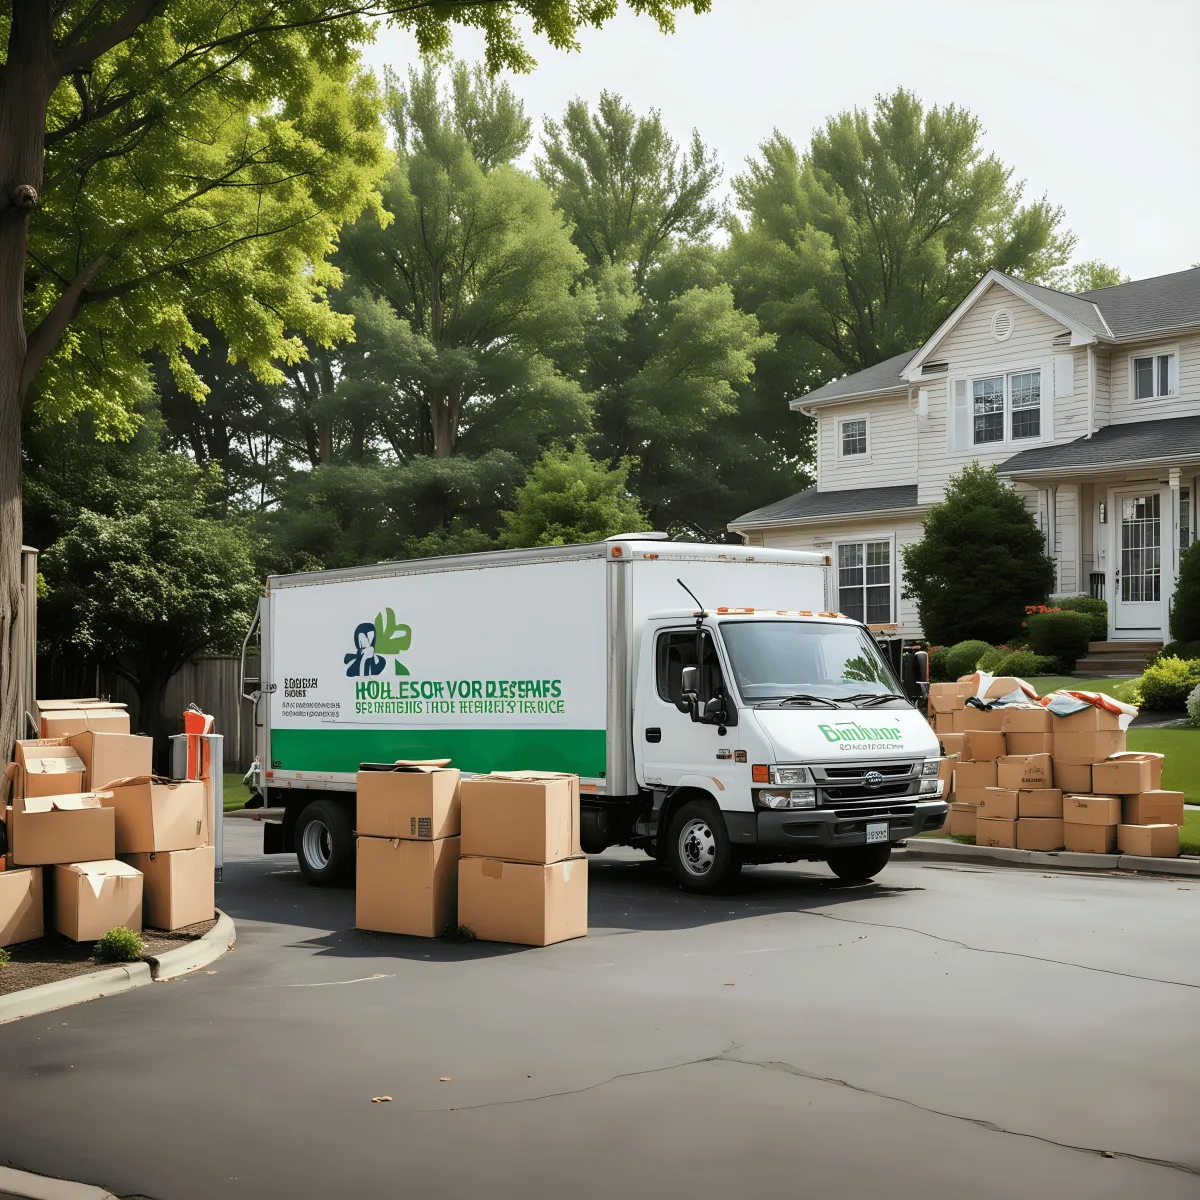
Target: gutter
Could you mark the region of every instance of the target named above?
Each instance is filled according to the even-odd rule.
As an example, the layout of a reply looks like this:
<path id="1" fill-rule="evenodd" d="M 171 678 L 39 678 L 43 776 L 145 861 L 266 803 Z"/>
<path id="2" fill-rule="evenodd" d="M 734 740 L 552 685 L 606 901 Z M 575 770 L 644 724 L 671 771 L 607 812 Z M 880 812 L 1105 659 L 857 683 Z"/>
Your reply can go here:
<path id="1" fill-rule="evenodd" d="M 811 516 L 790 517 L 767 522 L 749 523 L 730 522 L 726 527 L 729 531 L 737 533 L 758 531 L 801 524 L 812 524 L 835 521 L 849 521 L 884 516 L 919 516 L 924 514 L 928 506 L 918 506 L 899 509 L 866 510 L 859 512 Z"/>
<path id="2" fill-rule="evenodd" d="M 1005 470 L 1002 463 L 997 469 L 999 474 L 1007 478 L 1033 478 L 1052 474 L 1061 475 L 1065 473 L 1091 475 L 1109 473 L 1116 469 L 1129 468 L 1152 467 L 1162 465 L 1180 465 L 1192 463 L 1200 465 L 1200 454 L 1176 454 L 1148 459 L 1120 459 L 1103 463 L 1074 466 L 1067 464 L 1056 464 L 1019 470 Z"/>
<path id="3" fill-rule="evenodd" d="M 804 411 L 805 403 L 823 406 L 896 394 L 906 394 L 911 387 L 907 382 L 902 385 L 868 389 L 864 391 L 844 394 L 833 397 L 818 397 L 814 399 L 809 396 L 799 398 L 790 402 L 788 407 L 794 411 L 799 411 L 806 415 L 813 415 Z"/>

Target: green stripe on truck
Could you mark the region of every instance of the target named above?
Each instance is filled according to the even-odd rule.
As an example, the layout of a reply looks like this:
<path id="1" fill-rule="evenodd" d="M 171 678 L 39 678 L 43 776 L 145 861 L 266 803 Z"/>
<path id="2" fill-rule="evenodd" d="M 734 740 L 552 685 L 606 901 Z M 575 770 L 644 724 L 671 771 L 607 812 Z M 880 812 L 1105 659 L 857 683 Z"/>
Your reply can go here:
<path id="1" fill-rule="evenodd" d="M 271 729 L 273 768 L 301 772 L 355 772 L 361 762 L 387 762 L 399 759 L 448 758 L 464 771 L 525 770 L 563 771 L 591 777 L 603 776 L 606 768 L 606 732 L 601 730 L 515 729 Z"/>

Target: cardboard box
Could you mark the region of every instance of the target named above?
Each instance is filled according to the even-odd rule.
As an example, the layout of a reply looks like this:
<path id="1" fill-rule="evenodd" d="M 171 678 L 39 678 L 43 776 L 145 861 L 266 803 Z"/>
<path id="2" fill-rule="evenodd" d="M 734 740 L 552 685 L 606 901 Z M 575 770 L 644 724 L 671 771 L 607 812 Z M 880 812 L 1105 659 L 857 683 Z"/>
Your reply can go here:
<path id="1" fill-rule="evenodd" d="M 1097 794 L 1120 795 L 1133 795 L 1154 789 L 1157 785 L 1154 780 L 1156 766 L 1158 776 L 1161 781 L 1161 757 L 1134 753 L 1124 753 L 1094 764 L 1092 774 L 1092 789 Z"/>
<path id="2" fill-rule="evenodd" d="M 1125 751 L 1112 756 L 1106 761 L 1115 762 L 1127 759 L 1133 759 L 1148 762 L 1150 766 L 1151 776 L 1151 783 L 1149 789 L 1141 789 L 1152 791 L 1161 789 L 1164 760 L 1165 755 L 1158 753 Z"/>
<path id="3" fill-rule="evenodd" d="M 213 919 L 215 912 L 215 878 L 214 869 L 215 851 L 211 845 L 187 850 L 123 856 L 123 860 L 140 871 L 143 877 L 143 919 L 145 926 L 169 931 Z"/>
<path id="4" fill-rule="evenodd" d="M 960 759 L 955 768 L 955 792 L 973 789 L 995 787 L 997 783 L 997 765 L 995 761 L 976 762 Z"/>
<path id="5" fill-rule="evenodd" d="M 1117 839 L 1118 851 L 1123 854 L 1147 857 L 1179 857 L 1180 828 L 1175 824 L 1161 823 L 1144 825 L 1128 824 L 1119 824 L 1117 828 Z"/>
<path id="6" fill-rule="evenodd" d="M 462 855 L 501 859 L 507 862 L 551 863 L 580 855 L 578 777 L 551 773 L 513 772 L 466 779 L 461 784 Z"/>
<path id="7" fill-rule="evenodd" d="M 955 836 L 976 836 L 976 824 L 978 812 L 978 807 L 972 804 L 955 801 L 950 807 L 947 828 L 948 833 Z"/>
<path id="8" fill-rule="evenodd" d="M 1183 823 L 1185 798 L 1184 793 L 1177 791 L 1149 790 L 1134 796 L 1125 797 L 1122 803 L 1122 815 L 1124 823 L 1135 825 L 1174 824 L 1180 827 Z"/>
<path id="9" fill-rule="evenodd" d="M 954 802 L 969 805 L 977 808 L 981 806 L 985 792 L 989 789 L 972 787 L 964 788 L 956 786 L 954 794 Z"/>
<path id="10" fill-rule="evenodd" d="M 586 858 L 578 857 L 547 864 L 516 863 L 489 858 L 464 858 L 459 862 L 458 920 L 483 940 L 541 946 L 587 935 L 588 866 Z M 464 803 L 464 822 L 468 810 Z"/>
<path id="11" fill-rule="evenodd" d="M 955 765 L 957 761 L 957 755 L 943 756 L 939 762 L 938 779 L 943 785 L 942 792 L 943 798 L 953 789 L 953 776 Z"/>
<path id="12" fill-rule="evenodd" d="M 1018 818 L 1063 819 L 1063 792 L 1056 788 L 1040 788 L 1018 791 Z"/>
<path id="13" fill-rule="evenodd" d="M 14 783 L 13 796 L 39 796 L 82 793 L 86 789 L 84 764 L 66 739 L 17 740 L 14 749 L 14 761 L 9 771 Z"/>
<path id="14" fill-rule="evenodd" d="M 963 735 L 964 739 L 963 759 L 978 762 L 998 759 L 1005 754 L 1005 738 L 1003 732 L 989 731 L 968 731 Z"/>
<path id="15" fill-rule="evenodd" d="M 1064 848 L 1068 851 L 1091 853 L 1114 853 L 1116 849 L 1116 825 L 1083 824 L 1064 822 Z"/>
<path id="16" fill-rule="evenodd" d="M 1084 709 L 1068 716 L 1052 715 L 1052 729 L 1056 735 L 1063 733 L 1108 732 L 1121 730 L 1118 713 L 1089 704 Z"/>
<path id="17" fill-rule="evenodd" d="M 1028 790 L 1036 788 L 1050 788 L 1052 784 L 1052 760 L 1050 754 L 1038 754 L 1034 755 L 1008 755 L 999 759 L 997 766 L 997 786 L 1021 790 Z"/>
<path id="18" fill-rule="evenodd" d="M 1053 736 L 1053 755 L 1056 761 L 1081 764 L 1094 764 L 1126 749 L 1126 733 L 1120 730 L 1106 731 L 1060 732 L 1056 730 Z"/>
<path id="19" fill-rule="evenodd" d="M 460 832 L 459 770 L 449 767 L 407 763 L 382 765 L 363 764 L 357 775 L 357 804 L 356 831 L 362 836 L 424 840 L 434 840 L 457 836 Z"/>
<path id="20" fill-rule="evenodd" d="M 1053 785 L 1065 793 L 1091 794 L 1092 788 L 1091 763 L 1083 764 L 1065 763 L 1055 759 L 1053 763 Z"/>
<path id="21" fill-rule="evenodd" d="M 116 848 L 119 853 L 130 854 L 194 849 L 209 842 L 207 800 L 204 782 L 197 780 L 160 780 L 150 776 L 121 782 L 102 793 L 104 804 L 116 812 Z"/>
<path id="22" fill-rule="evenodd" d="M 985 710 L 972 705 L 969 705 L 953 714 L 955 732 L 981 731 L 1002 732 L 1002 710 L 998 708 Z"/>
<path id="23" fill-rule="evenodd" d="M 55 929 L 74 941 L 95 941 L 111 929 L 121 925 L 136 932 L 142 929 L 143 878 L 136 868 L 122 861 L 112 859 L 56 866 L 54 883 L 55 903 Z"/>
<path id="24" fill-rule="evenodd" d="M 981 845 L 1011 848 L 1016 848 L 1016 837 L 1017 821 L 983 817 L 981 812 L 976 822 L 976 844 Z"/>
<path id="25" fill-rule="evenodd" d="M 146 777 L 153 774 L 153 739 L 145 736 L 115 733 L 87 731 L 70 737 L 68 741 L 84 765 L 87 781 L 85 786 L 90 790 L 102 790 L 115 781 L 130 778 Z"/>
<path id="26" fill-rule="evenodd" d="M 974 694 L 974 689 L 970 684 L 953 683 L 931 683 L 928 690 L 928 710 L 932 713 L 948 714 L 963 708 L 967 697 Z"/>
<path id="27" fill-rule="evenodd" d="M 1052 718 L 1050 712 L 1040 705 L 1008 705 L 1002 709 L 1003 719 L 1002 728 L 1006 735 L 1010 733 L 1037 734 L 1045 734 L 1052 731 Z"/>
<path id="28" fill-rule="evenodd" d="M 1012 732 L 1005 734 L 1007 750 L 1010 755 L 1053 754 L 1053 733 L 1028 733 Z"/>
<path id="29" fill-rule="evenodd" d="M 356 845 L 357 867 L 355 914 L 356 928 L 430 938 L 440 936 L 448 926 L 457 925 L 458 868 L 461 838 L 457 836 L 429 841 L 359 836 Z"/>
<path id="30" fill-rule="evenodd" d="M 949 732 L 939 735 L 944 754 L 961 757 L 966 734 Z"/>
<path id="31" fill-rule="evenodd" d="M 43 937 L 43 876 L 41 867 L 0 871 L 0 946 L 7 946 Z"/>
<path id="32" fill-rule="evenodd" d="M 1115 797 L 1091 795 L 1064 795 L 1063 804 L 1063 817 L 1067 823 L 1115 826 L 1120 822 L 1122 814 L 1121 800 Z"/>
<path id="33" fill-rule="evenodd" d="M 1006 677 L 998 676 L 989 684 L 984 693 L 983 698 L 989 700 L 997 700 L 1018 691 L 1023 695 L 1027 695 L 1024 689 L 1024 681 L 1016 677 Z"/>
<path id="34" fill-rule="evenodd" d="M 1021 849 L 1044 851 L 1054 851 L 1065 848 L 1064 833 L 1064 821 L 1060 818 L 1030 818 L 1019 818 L 1017 825 L 1017 847 Z"/>
<path id="35" fill-rule="evenodd" d="M 43 738 L 62 738 L 88 731 L 130 734 L 130 723 L 128 713 L 124 705 L 107 702 L 91 702 L 85 705 L 56 708 L 48 708 L 45 701 L 39 705 L 40 713 L 40 733 Z"/>
<path id="36" fill-rule="evenodd" d="M 1014 821 L 1018 819 L 1018 793 L 1012 789 L 994 788 L 983 789 L 978 815 L 980 819 Z"/>
<path id="37" fill-rule="evenodd" d="M 93 793 L 77 793 L 69 795 L 16 798 L 9 812 L 9 851 L 16 866 L 50 865 L 83 861 L 110 859 L 115 855 L 115 822 L 112 810 L 104 806 L 104 795 Z"/>
<path id="38" fill-rule="evenodd" d="M 941 738 L 951 736 L 954 732 L 956 727 L 955 720 L 955 713 L 935 713 L 930 715 L 930 721 L 935 732 Z"/>

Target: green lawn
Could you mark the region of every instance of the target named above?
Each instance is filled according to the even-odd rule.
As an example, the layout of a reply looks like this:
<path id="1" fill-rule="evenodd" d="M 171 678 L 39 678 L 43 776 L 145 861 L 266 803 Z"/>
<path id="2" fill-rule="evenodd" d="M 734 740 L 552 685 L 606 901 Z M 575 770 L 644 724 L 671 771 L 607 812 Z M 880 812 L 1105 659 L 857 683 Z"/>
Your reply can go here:
<path id="1" fill-rule="evenodd" d="M 227 812 L 245 807 L 250 798 L 249 788 L 242 781 L 242 772 L 225 772 L 223 784 L 223 810 Z"/>
<path id="2" fill-rule="evenodd" d="M 1128 692 L 1136 677 L 1089 679 L 1073 677 L 1051 676 L 1030 678 L 1026 681 L 1042 695 L 1061 689 L 1100 692 L 1131 703 Z"/>

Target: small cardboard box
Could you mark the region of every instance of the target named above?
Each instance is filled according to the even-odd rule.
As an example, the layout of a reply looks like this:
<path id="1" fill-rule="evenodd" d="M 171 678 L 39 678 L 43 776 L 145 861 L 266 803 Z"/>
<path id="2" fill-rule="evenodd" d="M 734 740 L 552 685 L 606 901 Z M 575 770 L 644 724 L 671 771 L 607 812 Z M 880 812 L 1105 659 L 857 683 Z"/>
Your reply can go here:
<path id="1" fill-rule="evenodd" d="M 77 942 L 97 940 L 112 928 L 122 926 L 136 932 L 142 929 L 143 878 L 140 872 L 128 863 L 112 859 L 56 866 L 54 883 L 55 903 L 55 928 L 65 936 Z"/>
<path id="2" fill-rule="evenodd" d="M 941 738 L 952 736 L 955 730 L 955 713 L 943 713 L 931 713 L 930 721 L 936 734 Z"/>
<path id="3" fill-rule="evenodd" d="M 106 794 L 77 793 L 68 795 L 16 798 L 9 812 L 9 851 L 16 866 L 46 865 L 113 858 L 115 852 L 115 825 L 113 812 L 104 806 Z"/>
<path id="4" fill-rule="evenodd" d="M 1124 751 L 1126 747 L 1126 733 L 1120 730 L 1086 731 L 1081 732 L 1071 731 L 1060 732 L 1056 729 L 1053 738 L 1053 755 L 1056 761 L 1081 764 L 1092 764 L 1103 761 L 1116 753 Z"/>
<path id="5" fill-rule="evenodd" d="M 509 862 L 550 863 L 579 856 L 580 800 L 577 777 L 552 773 L 508 772 L 464 780 L 461 785 L 462 856 L 496 858 Z"/>
<path id="6" fill-rule="evenodd" d="M 1085 708 L 1068 716 L 1052 715 L 1052 729 L 1056 735 L 1062 733 L 1107 732 L 1120 730 L 1120 721 L 1118 713 L 1088 703 Z"/>
<path id="7" fill-rule="evenodd" d="M 984 788 L 978 814 L 979 818 L 990 820 L 995 819 L 1009 821 L 1018 820 L 1018 794 L 1015 790 L 998 788 Z"/>
<path id="8" fill-rule="evenodd" d="M 994 731 L 973 731 L 964 732 L 964 743 L 963 756 L 964 760 L 979 762 L 998 759 L 1005 754 L 1005 738 L 1003 733 Z"/>
<path id="9" fill-rule="evenodd" d="M 464 858 L 459 862 L 458 920 L 483 940 L 540 946 L 587 935 L 588 866 L 586 858 L 576 857 L 548 864 L 517 863 L 488 858 Z"/>
<path id="10" fill-rule="evenodd" d="M 1002 709 L 996 708 L 985 710 L 972 705 L 968 705 L 954 713 L 954 732 L 985 731 L 1002 732 Z"/>
<path id="11" fill-rule="evenodd" d="M 362 764 L 357 776 L 357 800 L 356 831 L 363 836 L 420 840 L 434 840 L 457 836 L 460 832 L 460 770 L 442 765 L 400 762 L 393 764 Z"/>
<path id="12" fill-rule="evenodd" d="M 997 786 L 1019 790 L 1027 790 L 1037 788 L 1050 788 L 1052 784 L 1052 760 L 1050 754 L 1038 754 L 1034 755 L 1008 755 L 999 759 L 997 769 Z"/>
<path id="13" fill-rule="evenodd" d="M 974 694 L 971 684 L 951 683 L 931 683 L 928 690 L 928 710 L 932 713 L 948 714 L 962 709 L 968 696 Z"/>
<path id="14" fill-rule="evenodd" d="M 1053 733 L 1036 733 L 1009 732 L 1005 734 L 1007 750 L 1010 755 L 1052 754 L 1053 748 Z"/>
<path id="15" fill-rule="evenodd" d="M 1068 851 L 1088 853 L 1114 853 L 1116 848 L 1117 825 L 1084 824 L 1064 822 L 1064 848 Z"/>
<path id="16" fill-rule="evenodd" d="M 1142 789 L 1151 791 L 1161 789 L 1164 760 L 1165 756 L 1161 753 L 1124 751 L 1111 756 L 1108 762 L 1117 762 L 1127 759 L 1133 759 L 1148 762 L 1150 766 L 1151 776 L 1151 784 L 1149 789 Z"/>
<path id="17" fill-rule="evenodd" d="M 1122 854 L 1147 857 L 1179 857 L 1180 828 L 1173 824 L 1161 823 L 1143 825 L 1119 824 L 1117 828 L 1117 839 L 1118 851 Z"/>
<path id="18" fill-rule="evenodd" d="M 1018 791 L 1018 818 L 1063 819 L 1063 792 L 1056 788 L 1040 788 Z"/>
<path id="19" fill-rule="evenodd" d="M 976 821 L 976 844 L 981 845 L 1011 848 L 1016 848 L 1016 837 L 1017 821 L 983 817 L 981 812 Z"/>
<path id="20" fill-rule="evenodd" d="M 153 738 L 144 736 L 116 733 L 87 731 L 69 737 L 70 744 L 83 763 L 86 774 L 86 787 L 90 790 L 101 790 L 116 780 L 150 776 L 153 772 Z"/>
<path id="21" fill-rule="evenodd" d="M 64 738 L 87 731 L 130 734 L 130 722 L 128 712 L 123 704 L 96 701 L 83 704 L 75 702 L 58 702 L 64 707 L 47 707 L 51 702 L 40 702 L 40 733 L 43 738 Z"/>
<path id="22" fill-rule="evenodd" d="M 1040 705 L 1012 705 L 1002 708 L 1004 733 L 1043 734 L 1052 732 L 1052 718 L 1050 712 Z"/>
<path id="23" fill-rule="evenodd" d="M 1151 825 L 1167 823 L 1182 826 L 1184 818 L 1184 809 L 1185 797 L 1183 792 L 1176 791 L 1150 790 L 1137 795 L 1125 797 L 1122 803 L 1122 814 L 1124 822 L 1131 825 Z"/>
<path id="24" fill-rule="evenodd" d="M 948 833 L 955 836 L 976 836 L 976 822 L 979 808 L 973 804 L 956 802 L 950 805 L 947 829 Z"/>
<path id="25" fill-rule="evenodd" d="M 78 794 L 86 790 L 84 764 L 66 739 L 48 738 L 44 739 L 16 741 L 14 749 L 14 762 L 10 770 L 14 783 L 13 795 L 34 797 L 61 794 Z"/>
<path id="26" fill-rule="evenodd" d="M 993 787 L 997 786 L 997 765 L 995 761 L 976 762 L 960 759 L 955 768 L 955 792 L 967 790 Z"/>
<path id="27" fill-rule="evenodd" d="M 1044 851 L 1054 851 L 1065 848 L 1064 833 L 1064 823 L 1061 818 L 1023 817 L 1017 821 L 1017 847 L 1021 849 Z"/>
<path id="28" fill-rule="evenodd" d="M 150 776 L 114 782 L 103 794 L 105 805 L 114 809 L 116 818 L 116 850 L 123 854 L 186 850 L 205 845 L 209 842 L 207 797 L 204 782 L 197 780 L 161 780 Z"/>
<path id="29" fill-rule="evenodd" d="M 44 932 L 43 915 L 43 875 L 40 866 L 26 869 L 11 869 L 0 872 L 0 946 L 8 946 L 42 937 Z"/>
<path id="30" fill-rule="evenodd" d="M 939 735 L 944 754 L 961 757 L 966 734 L 948 732 Z"/>
<path id="31" fill-rule="evenodd" d="M 957 785 L 953 795 L 954 802 L 968 805 L 975 808 L 980 807 L 983 801 L 985 792 L 989 789 L 980 787 L 972 787 L 964 788 Z"/>
<path id="32" fill-rule="evenodd" d="M 459 923 L 456 913 L 460 843 L 458 836 L 426 841 L 403 838 L 385 838 L 358 836 L 356 844 L 357 870 L 355 911 L 357 928 L 361 929 L 431 938 L 440 936 L 446 928 Z"/>
<path id="33" fill-rule="evenodd" d="M 1087 824 L 1109 826 L 1115 826 L 1120 822 L 1122 813 L 1121 800 L 1115 797 L 1091 795 L 1064 795 L 1063 804 L 1063 818 L 1069 824 Z"/>
<path id="34" fill-rule="evenodd" d="M 122 858 L 143 875 L 143 918 L 145 926 L 169 931 L 213 919 L 215 912 L 215 879 L 214 868 L 215 852 L 213 846 L 203 846 L 187 850 L 127 855 Z"/>
<path id="35" fill-rule="evenodd" d="M 940 758 L 937 779 L 943 784 L 942 794 L 943 798 L 952 790 L 954 769 L 957 761 L 957 755 L 950 755 Z"/>
<path id="36" fill-rule="evenodd" d="M 1053 763 L 1053 785 L 1065 793 L 1091 794 L 1092 786 L 1091 763 L 1081 764 L 1065 763 L 1055 759 Z"/>
<path id="37" fill-rule="evenodd" d="M 1154 789 L 1157 785 L 1154 779 L 1156 766 L 1159 779 L 1161 779 L 1161 757 L 1134 753 L 1124 753 L 1094 764 L 1092 772 L 1092 789 L 1096 794 L 1119 795 L 1133 795 Z"/>

